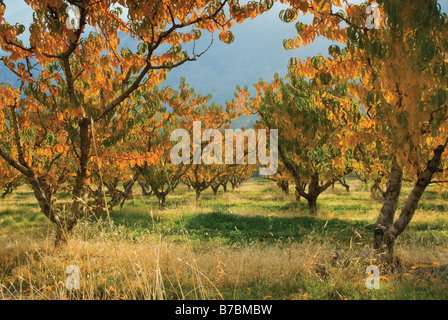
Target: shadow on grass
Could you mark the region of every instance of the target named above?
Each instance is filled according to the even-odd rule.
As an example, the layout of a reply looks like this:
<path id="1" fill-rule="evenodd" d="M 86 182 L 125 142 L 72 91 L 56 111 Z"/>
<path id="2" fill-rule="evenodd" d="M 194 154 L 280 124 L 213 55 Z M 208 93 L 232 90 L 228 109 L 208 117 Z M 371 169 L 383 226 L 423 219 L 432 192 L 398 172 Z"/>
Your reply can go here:
<path id="1" fill-rule="evenodd" d="M 21 209 L 6 209 L 0 210 L 0 230 L 7 232 L 23 233 L 27 234 L 31 234 L 37 232 L 42 235 L 42 231 L 46 232 L 53 228 L 53 224 L 42 213 L 38 211 L 30 210 L 26 208 L 31 206 L 21 206 Z"/>
<path id="2" fill-rule="evenodd" d="M 446 212 L 447 208 L 447 206 L 443 204 L 425 203 L 421 203 L 417 206 L 417 210 L 420 209 L 426 211 L 433 211 Z"/>
<path id="3" fill-rule="evenodd" d="M 331 238 L 342 243 L 350 243 L 350 240 L 358 234 L 363 234 L 363 239 L 370 241 L 375 226 L 367 221 L 360 221 L 356 220 L 346 221 L 336 219 L 326 220 L 315 217 L 296 217 L 292 218 L 257 216 L 250 217 L 218 211 L 191 215 L 177 216 L 171 216 L 159 213 L 154 215 L 155 224 L 148 213 L 143 211 L 119 212 L 112 215 L 115 224 L 121 225 L 131 230 L 134 236 L 138 236 L 142 234 L 159 232 L 163 235 L 176 238 L 187 235 L 191 240 L 208 241 L 220 241 L 226 244 L 239 244 L 246 245 L 252 243 L 276 243 L 301 242 L 308 236 L 325 239 Z"/>
<path id="4" fill-rule="evenodd" d="M 256 201 L 256 199 L 251 199 L 251 198 L 246 201 L 238 202 L 225 202 L 220 200 L 208 199 L 204 199 L 200 206 L 210 207 L 217 211 L 221 212 L 225 212 L 230 209 L 249 208 L 254 210 L 259 209 L 283 212 L 292 210 L 302 212 L 308 212 L 308 206 L 305 202 L 291 201 L 277 201 L 280 200 L 285 200 L 279 197 L 280 198 L 273 198 L 268 201 Z"/>
<path id="5" fill-rule="evenodd" d="M 361 233 L 372 234 L 375 226 L 365 221 L 343 221 L 338 219 L 326 220 L 315 217 L 296 217 L 292 218 L 270 217 L 257 216 L 253 217 L 249 217 L 227 213 L 213 212 L 213 213 L 200 214 L 186 218 L 183 225 L 188 230 L 189 235 L 205 239 L 216 238 L 220 238 L 229 243 L 236 243 L 247 244 L 253 242 L 263 242 L 267 243 L 278 242 L 301 242 L 306 236 L 311 235 L 321 236 L 326 238 L 331 237 L 336 241 L 347 242 L 355 235 L 355 231 Z"/>
<path id="6" fill-rule="evenodd" d="M 372 206 L 368 204 L 369 205 L 363 204 L 365 203 L 355 204 L 346 204 L 328 205 L 324 203 L 324 204 L 321 205 L 326 208 L 326 209 L 339 214 L 343 213 L 356 211 L 366 213 L 372 210 Z"/>

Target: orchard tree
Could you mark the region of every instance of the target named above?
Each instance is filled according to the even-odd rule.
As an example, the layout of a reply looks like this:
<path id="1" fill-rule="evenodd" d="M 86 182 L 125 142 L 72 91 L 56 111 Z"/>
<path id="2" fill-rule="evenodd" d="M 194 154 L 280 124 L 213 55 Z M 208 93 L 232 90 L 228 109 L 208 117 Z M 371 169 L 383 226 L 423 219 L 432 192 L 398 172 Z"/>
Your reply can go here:
<path id="1" fill-rule="evenodd" d="M 19 186 L 23 183 L 23 178 L 19 171 L 15 170 L 11 165 L 1 160 L 0 165 L 0 190 L 3 190 L 0 196 L 1 199 L 5 198 L 9 194 L 10 194 Z M 4 142 L 9 144 L 13 143 L 12 138 L 12 127 L 10 123 L 5 123 L 5 113 L 10 112 L 10 108 L 4 105 L 5 100 L 6 100 L 4 95 L 0 100 L 2 103 L 2 107 L 0 107 L 0 132 L 4 132 L 5 136 L 10 138 Z M 12 94 L 13 92 L 3 87 L 1 91 L 4 94 L 8 92 Z"/>
<path id="2" fill-rule="evenodd" d="M 317 198 L 332 185 L 352 171 L 352 162 L 358 142 L 355 136 L 358 124 L 362 117 L 359 106 L 347 96 L 346 86 L 336 84 L 331 88 L 326 88 L 321 84 L 328 79 L 315 78 L 308 80 L 302 77 L 296 77 L 290 72 L 288 81 L 282 80 L 277 75 L 272 83 L 266 83 L 262 80 L 255 85 L 257 96 L 249 100 L 246 90 L 239 88 L 241 103 L 245 101 L 249 112 L 255 113 L 260 116 L 260 127 L 279 130 L 279 137 L 278 148 L 281 161 L 294 178 L 298 194 L 307 200 L 310 215 L 317 215 Z M 315 57 L 316 64 L 323 57 Z M 304 189 L 307 184 L 308 190 Z"/>
<path id="3" fill-rule="evenodd" d="M 191 186 L 195 191 L 197 201 L 200 199 L 201 193 L 209 188 L 216 180 L 222 172 L 220 166 L 216 164 L 208 165 L 200 164 L 192 165 L 186 173 L 185 178 Z"/>
<path id="4" fill-rule="evenodd" d="M 56 114 L 52 114 L 39 109 L 36 103 L 19 98 L 25 92 L 25 84 L 22 80 L 20 88 L 13 88 L 9 85 L 2 84 L 0 88 L 0 98 L 3 121 L 0 126 L 0 156 L 8 161 L 2 162 L 7 170 L 14 170 L 13 176 L 19 173 L 26 181 L 37 189 L 38 200 L 43 201 L 50 207 L 54 202 L 53 196 L 58 191 L 67 191 L 61 186 L 72 177 L 71 169 L 74 164 L 74 160 L 67 156 L 69 147 L 60 127 L 61 121 Z M 33 164 L 39 175 L 32 174 L 28 163 Z M 17 162 L 14 158 L 18 158 L 22 162 Z M 4 151 L 9 150 L 10 154 Z M 20 130 L 21 126 L 25 129 Z"/>
<path id="5" fill-rule="evenodd" d="M 317 65 L 311 60 L 293 62 L 292 67 L 298 75 L 323 78 L 338 77 L 339 81 L 349 83 L 350 93 L 364 106 L 367 117 L 365 124 L 370 128 L 371 136 L 365 142 L 376 146 L 380 154 L 386 155 L 389 159 L 389 173 L 383 204 L 374 235 L 374 246 L 381 258 L 388 262 L 393 261 L 393 249 L 396 239 L 406 228 L 412 219 L 423 192 L 435 180 L 442 181 L 444 175 L 442 163 L 447 142 L 448 107 L 447 102 L 448 77 L 447 42 L 448 20 L 447 15 L 441 11 L 440 3 L 435 0 L 417 0 L 413 1 L 395 0 L 378 0 L 380 19 L 368 14 L 366 9 L 368 3 L 356 5 L 345 2 L 344 10 L 339 12 L 314 10 L 315 17 L 311 25 L 296 24 L 299 37 L 285 41 L 286 46 L 292 48 L 305 44 L 304 37 L 309 39 L 309 32 L 321 24 L 326 33 L 343 44 L 342 48 L 333 45 L 328 52 L 333 56 Z M 396 219 L 395 215 L 404 176 L 412 177 L 414 185 Z"/>
<path id="6" fill-rule="evenodd" d="M 11 169 L 8 164 L 4 163 L 0 163 L 0 170 L 1 174 L 0 181 L 0 191 L 0 199 L 4 199 L 7 196 L 13 193 L 17 188 L 23 184 L 23 178 L 18 171 Z"/>
<path id="7" fill-rule="evenodd" d="M 24 176 L 32 188 L 41 210 L 57 227 L 56 243 L 66 241 L 67 233 L 71 231 L 83 213 L 81 198 L 85 192 L 90 173 L 93 144 L 94 127 L 107 128 L 116 119 L 120 119 L 135 102 L 135 92 L 149 90 L 165 79 L 168 71 L 200 57 L 204 52 L 196 52 L 196 45 L 188 52 L 181 46 L 198 40 L 203 32 L 219 32 L 220 41 L 231 43 L 234 37 L 229 30 L 235 22 L 240 23 L 249 17 L 254 18 L 272 7 L 272 1 L 250 2 L 244 5 L 232 0 L 150 1 L 96 0 L 64 1 L 60 0 L 26 0 L 33 12 L 33 21 L 29 27 L 29 41 L 23 41 L 20 37 L 27 27 L 19 24 L 12 25 L 5 20 L 5 3 L 0 1 L 0 47 L 4 53 L 1 59 L 5 66 L 14 73 L 21 84 L 20 89 L 2 86 L 2 113 L 0 118 L 5 119 L 0 128 L 0 157 Z M 66 214 L 52 208 L 51 194 L 64 182 L 70 185 L 72 200 L 70 211 Z M 73 21 L 66 14 L 69 5 L 76 5 L 80 13 Z M 120 36 L 127 34 L 134 42 L 129 49 L 120 44 Z M 3 131 L 5 124 L 11 128 L 12 138 Z"/>

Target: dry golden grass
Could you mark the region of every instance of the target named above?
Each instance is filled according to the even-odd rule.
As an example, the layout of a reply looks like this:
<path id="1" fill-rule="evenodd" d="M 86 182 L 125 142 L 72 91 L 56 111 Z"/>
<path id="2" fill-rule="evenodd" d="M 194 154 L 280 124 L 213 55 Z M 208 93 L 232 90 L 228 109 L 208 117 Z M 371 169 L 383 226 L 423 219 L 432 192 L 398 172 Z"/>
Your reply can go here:
<path id="1" fill-rule="evenodd" d="M 310 240 L 297 244 L 264 246 L 258 245 L 247 247 L 220 247 L 197 251 L 187 242 L 180 244 L 171 242 L 152 236 L 143 237 L 137 241 L 131 241 L 125 237 L 121 237 L 119 230 L 114 231 L 114 235 L 98 233 L 95 237 L 85 236 L 93 231 L 91 226 L 81 226 L 67 246 L 59 250 L 53 248 L 52 238 L 33 240 L 27 237 L 16 237 L 10 240 L 5 236 L 0 237 L 0 265 L 8 269 L 9 276 L 2 280 L 1 298 L 18 299 L 216 299 L 229 298 L 240 298 L 240 290 L 246 290 L 249 297 L 253 286 L 281 287 L 297 278 L 307 278 L 322 281 L 331 276 L 333 281 L 339 277 L 348 276 L 337 265 L 346 265 L 356 269 L 360 264 L 360 253 L 366 263 L 370 250 L 366 249 L 356 252 L 340 252 L 329 241 L 317 244 Z M 68 276 L 64 268 L 70 265 L 80 266 L 81 272 L 81 290 L 71 291 L 66 289 L 65 282 Z M 306 292 L 299 289 L 294 298 L 303 298 Z M 335 267 L 326 264 L 336 259 L 340 259 Z M 258 295 L 253 298 L 264 298 Z"/>

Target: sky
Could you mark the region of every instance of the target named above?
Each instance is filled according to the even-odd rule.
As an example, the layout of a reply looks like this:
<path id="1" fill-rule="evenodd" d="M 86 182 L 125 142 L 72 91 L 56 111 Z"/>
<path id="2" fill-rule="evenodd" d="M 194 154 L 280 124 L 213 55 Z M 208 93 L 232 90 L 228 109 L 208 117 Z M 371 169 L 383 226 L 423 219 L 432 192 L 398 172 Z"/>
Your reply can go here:
<path id="1" fill-rule="evenodd" d="M 299 57 L 304 58 L 315 55 L 320 52 L 325 53 L 331 42 L 324 40 L 319 40 L 311 46 L 291 51 L 284 50 L 283 40 L 296 35 L 294 23 L 288 24 L 281 22 L 278 16 L 282 6 L 276 6 L 269 12 L 252 20 L 248 20 L 243 23 L 232 28 L 236 40 L 230 46 L 219 42 L 216 34 L 214 43 L 210 50 L 196 62 L 190 63 L 172 71 L 168 77 L 168 83 L 178 81 L 179 77 L 184 75 L 190 84 L 204 94 L 211 93 L 215 102 L 219 104 L 232 99 L 237 85 L 251 87 L 261 78 L 268 80 L 272 79 L 275 72 L 285 76 L 288 63 L 291 57 Z M 210 39 L 209 35 L 204 34 L 204 37 Z"/>

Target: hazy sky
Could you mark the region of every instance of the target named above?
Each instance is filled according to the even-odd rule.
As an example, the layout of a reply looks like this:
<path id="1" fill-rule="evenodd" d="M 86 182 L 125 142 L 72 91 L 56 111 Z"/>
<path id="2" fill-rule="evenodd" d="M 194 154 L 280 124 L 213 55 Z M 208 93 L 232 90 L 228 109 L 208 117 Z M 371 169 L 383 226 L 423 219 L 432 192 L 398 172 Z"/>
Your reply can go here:
<path id="1" fill-rule="evenodd" d="M 267 80 L 272 78 L 275 73 L 285 74 L 290 57 L 304 57 L 312 56 L 320 52 L 326 53 L 330 41 L 320 40 L 308 47 L 286 52 L 283 46 L 283 40 L 296 35 L 294 23 L 287 24 L 279 20 L 280 6 L 275 6 L 271 11 L 253 20 L 249 20 L 231 29 L 235 36 L 235 40 L 230 46 L 217 41 L 217 34 L 215 37 L 215 41 L 211 49 L 197 61 L 172 71 L 168 79 L 170 83 L 183 75 L 186 76 L 188 82 L 203 93 L 212 93 L 216 102 L 221 103 L 232 98 L 236 85 L 243 86 L 247 85 L 251 87 L 261 77 Z M 204 38 L 210 39 L 209 35 L 204 34 Z"/>

